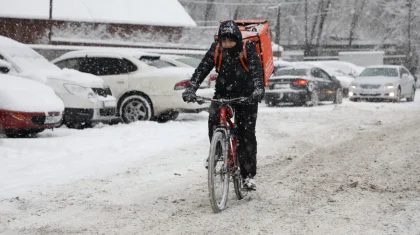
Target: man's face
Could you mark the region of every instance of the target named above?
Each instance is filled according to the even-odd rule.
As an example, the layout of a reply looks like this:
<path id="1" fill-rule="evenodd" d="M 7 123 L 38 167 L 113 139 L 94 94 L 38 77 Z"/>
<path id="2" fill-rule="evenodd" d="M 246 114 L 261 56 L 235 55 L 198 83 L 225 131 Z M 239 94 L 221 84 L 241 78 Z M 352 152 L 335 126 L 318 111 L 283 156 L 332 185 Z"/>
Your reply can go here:
<path id="1" fill-rule="evenodd" d="M 222 40 L 222 47 L 227 49 L 232 48 L 236 46 L 236 42 L 235 41 L 227 40 Z"/>

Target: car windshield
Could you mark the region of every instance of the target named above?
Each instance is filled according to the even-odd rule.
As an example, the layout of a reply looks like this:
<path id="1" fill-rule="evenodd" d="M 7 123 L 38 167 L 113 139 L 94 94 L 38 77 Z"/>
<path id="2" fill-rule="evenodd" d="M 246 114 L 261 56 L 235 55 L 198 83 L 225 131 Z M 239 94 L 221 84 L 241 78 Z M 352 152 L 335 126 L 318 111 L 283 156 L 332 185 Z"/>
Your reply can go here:
<path id="1" fill-rule="evenodd" d="M 188 65 L 194 68 L 197 68 L 199 65 L 201 61 L 201 60 L 194 58 L 176 58 L 178 59 L 174 59 L 180 62 Z"/>
<path id="2" fill-rule="evenodd" d="M 294 69 L 280 69 L 275 72 L 275 76 L 306 76 L 307 74 L 307 69 L 296 69 L 292 68 Z"/>
<path id="3" fill-rule="evenodd" d="M 394 77 L 398 77 L 398 73 L 397 69 L 393 68 L 367 68 L 363 70 L 363 71 L 360 75 L 360 77 L 364 77 L 379 76 Z"/>

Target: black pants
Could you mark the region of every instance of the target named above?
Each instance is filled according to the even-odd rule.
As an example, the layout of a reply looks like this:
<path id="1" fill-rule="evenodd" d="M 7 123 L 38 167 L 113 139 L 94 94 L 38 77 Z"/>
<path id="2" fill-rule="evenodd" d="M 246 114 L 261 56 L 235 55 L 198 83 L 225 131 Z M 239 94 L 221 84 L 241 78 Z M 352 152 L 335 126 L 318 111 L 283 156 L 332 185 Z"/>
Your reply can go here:
<path id="1" fill-rule="evenodd" d="M 257 144 L 255 131 L 258 109 L 258 104 L 257 103 L 250 105 L 232 105 L 235 112 L 235 123 L 237 126 L 237 131 L 238 141 L 237 150 L 238 158 L 240 163 L 241 173 L 242 177 L 245 178 L 249 175 L 254 176 L 256 175 L 256 169 L 257 161 L 256 157 L 257 153 Z M 208 122 L 209 134 L 210 141 L 211 141 L 213 134 L 214 129 L 220 124 L 220 117 L 219 104 L 212 102 L 209 109 L 209 118 Z"/>

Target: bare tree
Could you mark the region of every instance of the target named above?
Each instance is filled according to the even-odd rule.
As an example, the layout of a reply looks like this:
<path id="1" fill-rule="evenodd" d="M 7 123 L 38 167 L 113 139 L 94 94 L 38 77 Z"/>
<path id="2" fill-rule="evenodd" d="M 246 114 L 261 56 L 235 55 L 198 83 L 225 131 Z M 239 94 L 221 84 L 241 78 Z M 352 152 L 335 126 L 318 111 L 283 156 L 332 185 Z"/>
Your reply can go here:
<path id="1" fill-rule="evenodd" d="M 320 19 L 320 21 L 319 25 L 317 38 L 316 47 L 319 48 L 322 34 L 323 32 L 324 25 L 331 3 L 332 0 L 327 0 L 325 7 L 324 7 L 322 3 L 322 12 Z M 321 2 L 323 3 L 325 2 Z"/>
<path id="2" fill-rule="evenodd" d="M 207 5 L 204 18 L 205 24 L 205 26 L 208 26 L 208 24 L 210 16 L 213 6 L 214 0 L 208 0 L 207 3 Z"/>
<path id="3" fill-rule="evenodd" d="M 366 0 L 362 0 L 361 6 L 359 11 L 357 13 L 357 7 L 359 0 L 355 0 L 355 2 L 354 6 L 355 6 L 354 10 L 350 27 L 349 40 L 349 46 L 351 46 L 353 41 L 354 35 L 355 30 L 358 22 L 363 11 L 365 6 Z"/>

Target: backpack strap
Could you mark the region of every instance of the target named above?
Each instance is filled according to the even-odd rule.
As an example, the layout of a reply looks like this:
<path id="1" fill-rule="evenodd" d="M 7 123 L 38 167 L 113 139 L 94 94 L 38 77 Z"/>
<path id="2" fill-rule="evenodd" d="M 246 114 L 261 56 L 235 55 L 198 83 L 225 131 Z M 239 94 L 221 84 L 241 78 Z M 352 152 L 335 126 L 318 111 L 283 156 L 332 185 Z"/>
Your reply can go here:
<path id="1" fill-rule="evenodd" d="M 246 72 L 249 72 L 249 69 L 247 65 L 246 64 L 246 63 L 248 60 L 246 49 L 246 45 L 247 41 L 246 40 L 243 44 L 243 50 L 240 54 L 240 61 L 242 65 Z"/>
<path id="2" fill-rule="evenodd" d="M 223 53 L 221 53 L 220 52 L 220 43 L 218 43 L 215 49 L 214 58 L 213 58 L 216 69 L 216 72 L 219 72 L 220 70 L 222 59 L 222 57 Z M 220 53 L 220 57 L 219 54 L 219 52 Z"/>

